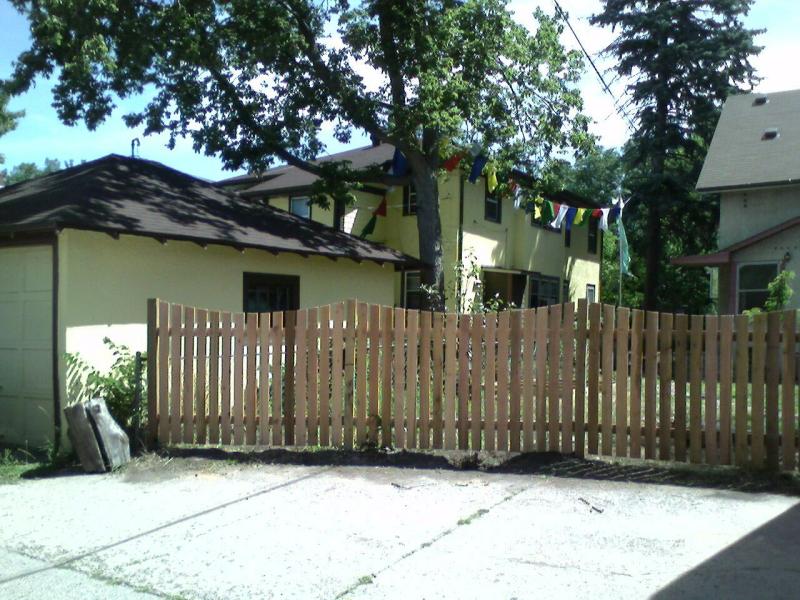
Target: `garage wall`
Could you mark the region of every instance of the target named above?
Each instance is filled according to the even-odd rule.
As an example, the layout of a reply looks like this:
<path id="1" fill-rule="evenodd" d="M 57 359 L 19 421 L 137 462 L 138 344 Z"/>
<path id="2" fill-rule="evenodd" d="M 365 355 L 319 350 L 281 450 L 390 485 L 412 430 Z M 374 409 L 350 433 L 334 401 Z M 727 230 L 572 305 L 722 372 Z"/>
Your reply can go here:
<path id="1" fill-rule="evenodd" d="M 392 305 L 394 297 L 394 266 L 368 262 L 357 263 L 348 259 L 331 260 L 323 257 L 303 257 L 291 254 L 274 255 L 266 251 L 252 250 L 239 251 L 224 246 L 209 246 L 206 250 L 194 243 L 170 241 L 164 244 L 149 238 L 122 235 L 118 240 L 101 233 L 64 230 L 59 237 L 59 352 L 62 374 L 65 368 L 64 352 L 77 353 L 97 368 L 107 369 L 113 360 L 103 344 L 104 337 L 137 350 L 146 349 L 146 300 L 154 296 L 171 302 L 229 311 L 242 311 L 243 272 L 300 275 L 300 307 L 311 307 L 353 298 L 368 302 Z M 62 399 L 67 398 L 66 385 L 62 384 Z"/>

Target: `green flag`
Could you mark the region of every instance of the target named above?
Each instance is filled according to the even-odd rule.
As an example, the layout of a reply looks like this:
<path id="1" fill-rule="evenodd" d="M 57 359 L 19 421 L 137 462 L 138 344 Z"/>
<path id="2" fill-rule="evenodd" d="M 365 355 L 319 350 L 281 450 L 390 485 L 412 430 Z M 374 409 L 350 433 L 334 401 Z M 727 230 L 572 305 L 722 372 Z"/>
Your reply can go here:
<path id="1" fill-rule="evenodd" d="M 630 259 L 629 248 L 625 230 L 622 220 L 621 215 L 617 222 L 619 239 L 620 265 L 620 272 L 624 275 L 632 275 L 630 271 Z"/>
<path id="2" fill-rule="evenodd" d="M 544 200 L 542 204 L 542 208 L 541 217 L 543 223 L 548 224 L 555 218 L 555 215 L 552 202 L 548 200 Z"/>
<path id="3" fill-rule="evenodd" d="M 377 221 L 377 215 L 373 214 L 361 232 L 360 237 L 364 238 L 373 233 L 375 229 Z"/>

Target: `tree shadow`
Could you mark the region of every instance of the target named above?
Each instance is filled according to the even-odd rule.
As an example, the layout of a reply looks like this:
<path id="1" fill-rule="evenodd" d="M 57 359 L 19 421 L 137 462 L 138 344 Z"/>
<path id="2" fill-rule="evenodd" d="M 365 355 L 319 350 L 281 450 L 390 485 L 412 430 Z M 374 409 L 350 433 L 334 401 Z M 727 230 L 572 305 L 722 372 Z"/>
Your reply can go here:
<path id="1" fill-rule="evenodd" d="M 684 574 L 653 595 L 658 600 L 697 598 L 749 598 L 794 597 L 800 580 L 800 567 L 797 560 L 800 555 L 800 503 L 792 507 Z"/>

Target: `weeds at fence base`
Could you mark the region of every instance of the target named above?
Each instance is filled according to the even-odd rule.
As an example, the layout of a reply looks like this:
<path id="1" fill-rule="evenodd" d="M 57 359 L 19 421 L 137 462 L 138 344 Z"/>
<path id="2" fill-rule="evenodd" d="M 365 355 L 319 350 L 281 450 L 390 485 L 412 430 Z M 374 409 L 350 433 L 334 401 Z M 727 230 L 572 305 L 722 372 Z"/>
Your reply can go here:
<path id="1" fill-rule="evenodd" d="M 164 460 L 179 459 L 202 459 L 252 465 L 264 464 L 277 465 L 377 467 L 391 467 L 417 469 L 475 471 L 504 474 L 533 475 L 549 477 L 707 488 L 756 493 L 767 492 L 800 496 L 800 475 L 789 473 L 773 473 L 727 466 L 697 465 L 628 459 L 584 459 L 552 452 L 536 453 L 514 453 L 430 450 L 418 451 L 366 448 L 362 450 L 342 450 L 315 447 L 301 448 L 274 448 L 171 446 L 159 450 L 157 454 Z"/>

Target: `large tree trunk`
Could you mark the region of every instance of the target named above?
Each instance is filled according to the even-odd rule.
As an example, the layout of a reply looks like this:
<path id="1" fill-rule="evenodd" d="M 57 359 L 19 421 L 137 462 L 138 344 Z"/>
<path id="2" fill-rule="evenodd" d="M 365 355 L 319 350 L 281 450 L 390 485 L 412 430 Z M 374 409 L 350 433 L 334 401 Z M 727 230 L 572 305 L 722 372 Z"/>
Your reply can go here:
<path id="1" fill-rule="evenodd" d="M 412 177 L 417 197 L 417 226 L 419 238 L 419 251 L 420 259 L 425 265 L 422 271 L 422 280 L 423 284 L 433 290 L 434 294 L 423 294 L 423 308 L 428 310 L 441 311 L 445 310 L 445 294 L 442 245 L 441 241 L 442 231 L 439 207 L 438 178 L 435 171 L 427 165 L 415 164 Z"/>

